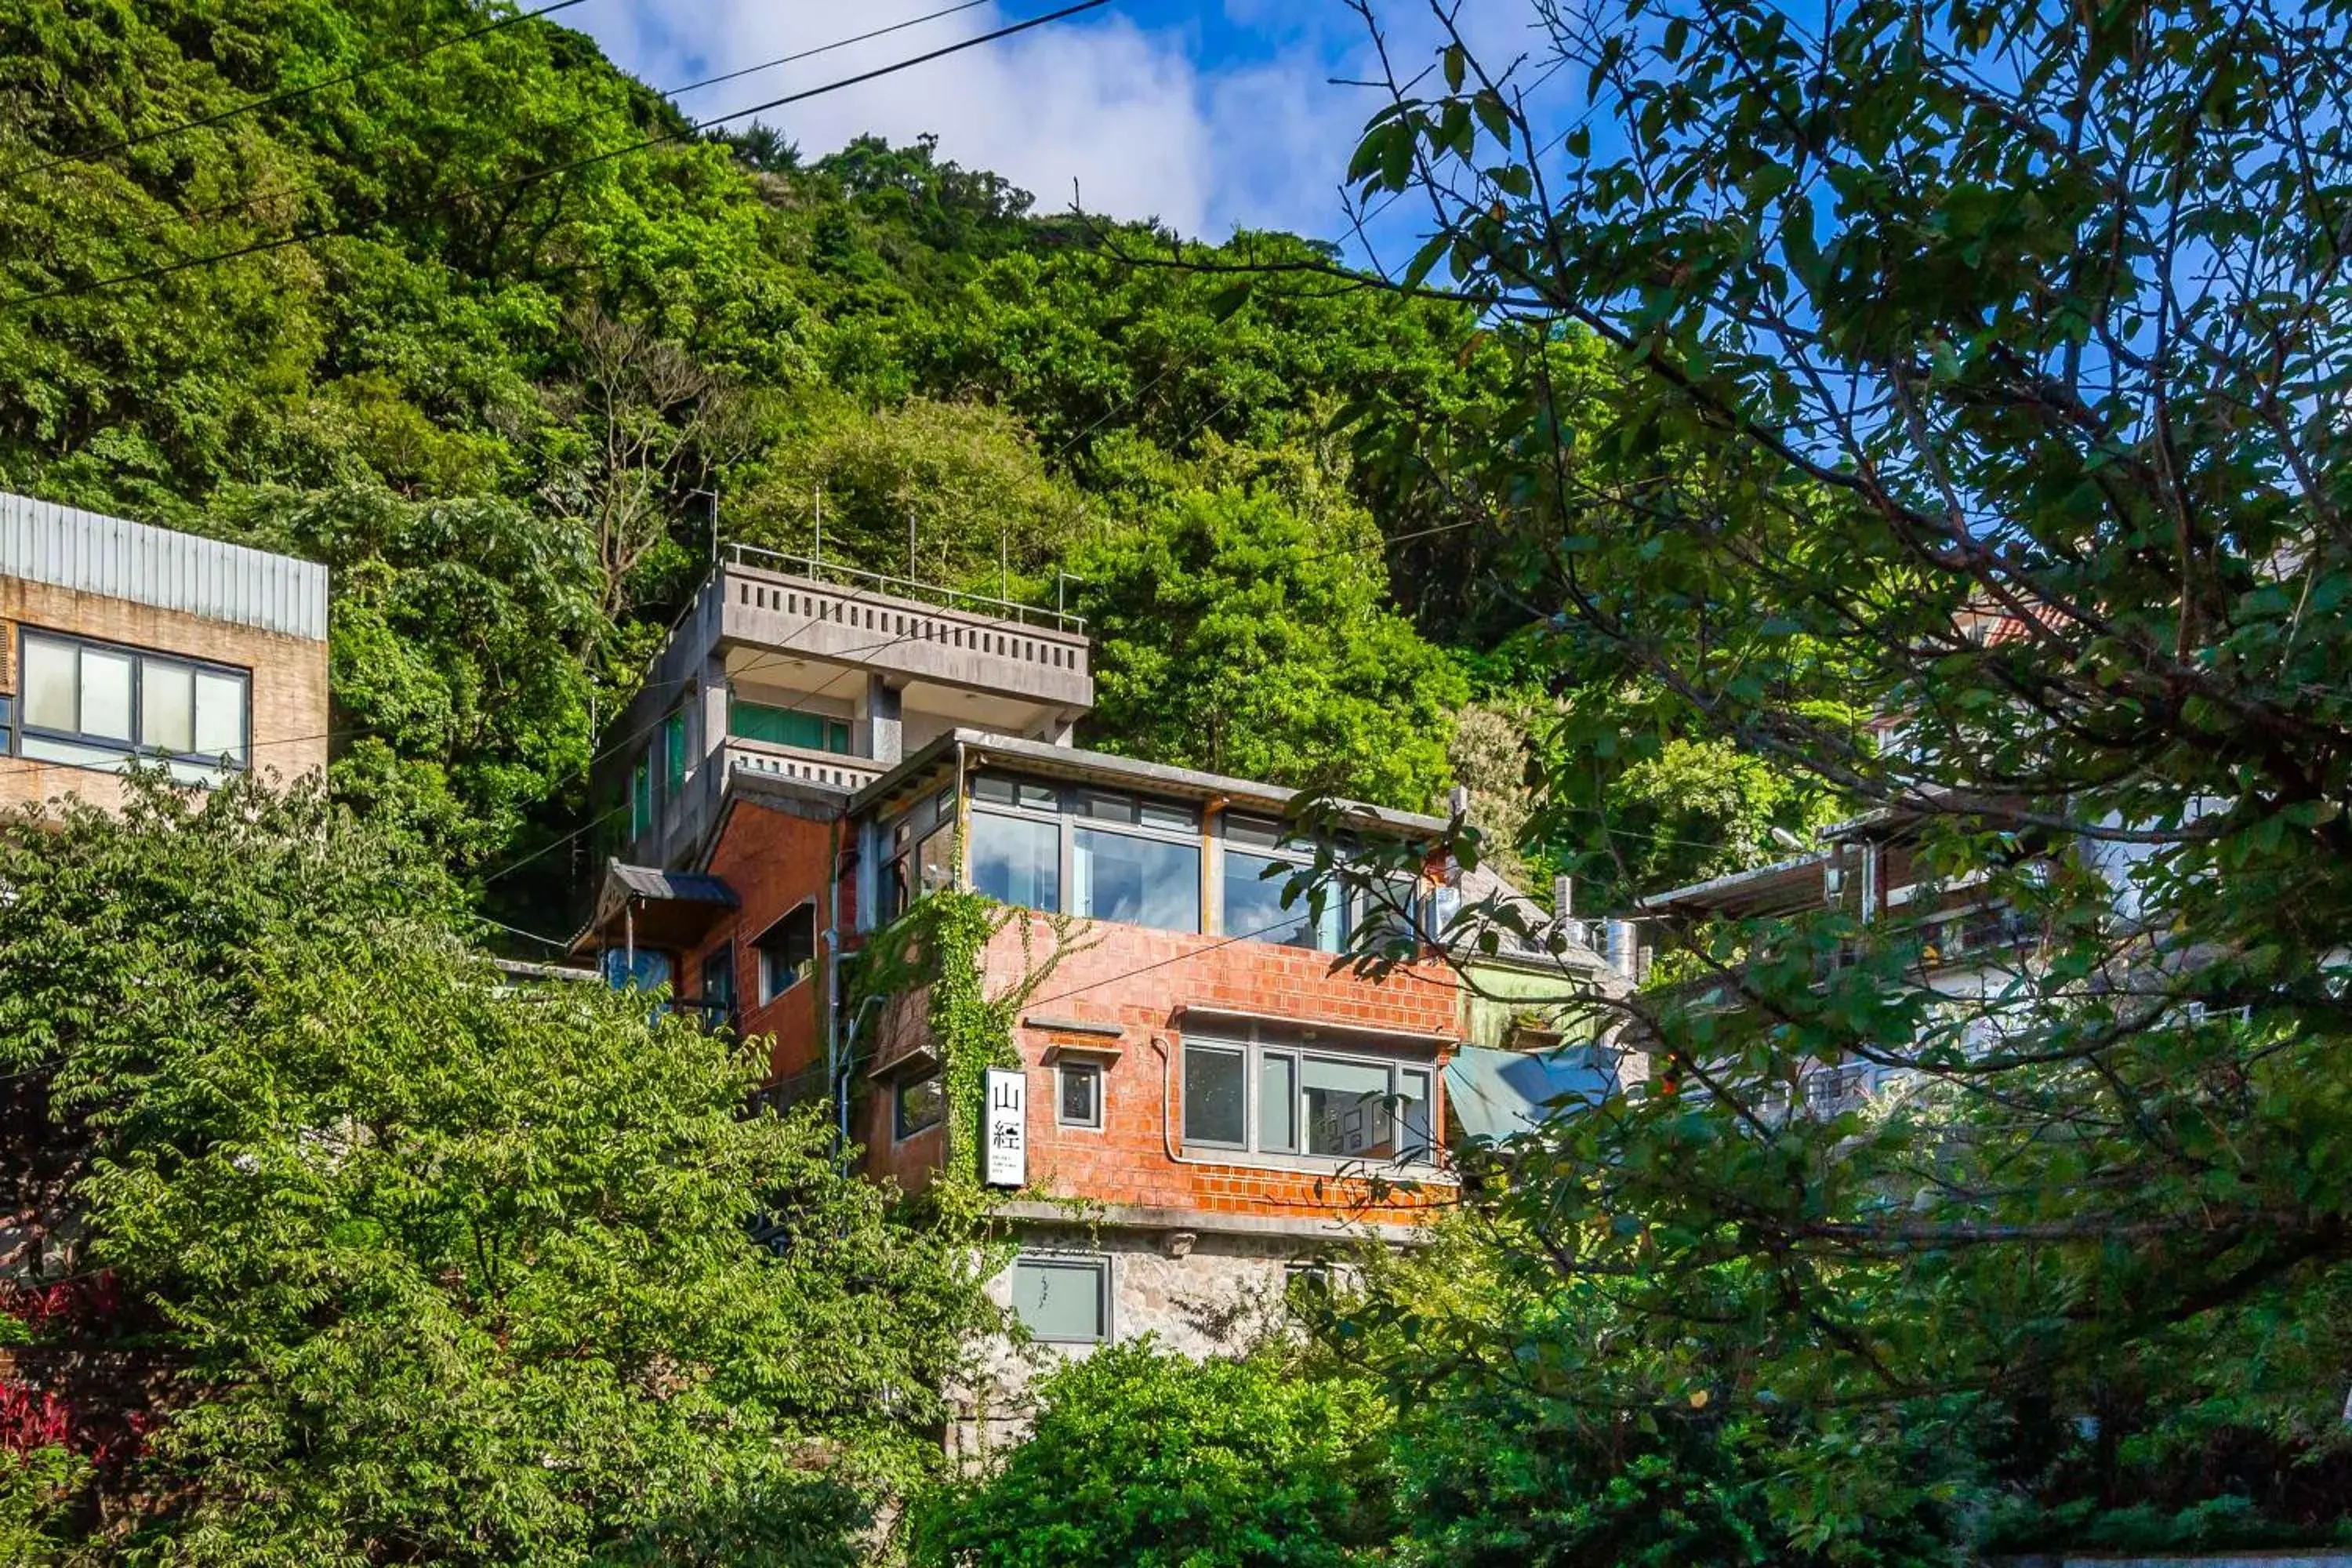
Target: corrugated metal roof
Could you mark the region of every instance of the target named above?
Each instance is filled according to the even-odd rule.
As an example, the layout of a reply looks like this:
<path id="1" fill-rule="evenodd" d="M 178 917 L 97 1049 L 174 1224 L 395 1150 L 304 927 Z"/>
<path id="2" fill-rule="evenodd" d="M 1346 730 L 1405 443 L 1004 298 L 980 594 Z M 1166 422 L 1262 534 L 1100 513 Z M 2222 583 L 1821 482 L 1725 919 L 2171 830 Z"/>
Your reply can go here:
<path id="1" fill-rule="evenodd" d="M 740 901 L 730 886 L 720 878 L 702 873 L 668 870 L 613 861 L 608 864 L 608 877 L 626 892 L 644 898 L 736 907 Z"/>
<path id="2" fill-rule="evenodd" d="M 0 574 L 322 642 L 328 633 L 328 571 L 322 564 L 0 491 Z"/>

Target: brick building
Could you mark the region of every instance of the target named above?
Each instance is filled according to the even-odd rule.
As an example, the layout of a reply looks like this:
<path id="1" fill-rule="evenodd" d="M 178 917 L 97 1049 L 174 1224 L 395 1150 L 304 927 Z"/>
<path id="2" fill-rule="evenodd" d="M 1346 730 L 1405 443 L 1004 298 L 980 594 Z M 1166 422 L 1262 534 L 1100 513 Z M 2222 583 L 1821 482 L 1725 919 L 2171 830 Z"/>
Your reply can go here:
<path id="1" fill-rule="evenodd" d="M 1454 971 L 1428 953 L 1379 979 L 1334 964 L 1348 931 L 1367 921 L 1423 931 L 1446 892 L 1442 864 L 1307 908 L 1280 897 L 1308 853 L 1289 836 L 1290 790 L 1077 749 L 1072 729 L 1092 698 L 1085 630 L 1067 616 L 963 599 L 785 558 L 740 552 L 719 567 L 656 661 L 604 787 L 627 824 L 582 942 L 616 983 L 670 984 L 678 1001 L 772 1041 L 772 1090 L 781 1100 L 824 1102 L 875 1173 L 917 1188 L 950 1171 L 980 1175 L 982 1149 L 955 1146 L 955 1126 L 981 1127 L 976 1107 L 953 1107 L 921 988 L 846 1004 L 842 963 L 934 889 L 971 889 L 1007 908 L 976 956 L 988 997 L 1016 997 L 1021 1176 L 999 1183 L 1002 1211 L 1020 1224 L 1022 1253 L 997 1286 L 1040 1342 L 1076 1346 L 1150 1331 L 1188 1351 L 1227 1344 L 1281 1294 L 1286 1275 L 1364 1233 L 1402 1242 L 1453 1190 L 1443 1159 L 1445 1064 L 1462 1036 L 1464 1007 Z M 1340 845 L 1432 843 L 1447 824 L 1435 817 L 1349 805 L 1326 831 Z"/>
<path id="2" fill-rule="evenodd" d="M 0 807 L 18 806 L 69 794 L 109 807 L 121 802 L 120 774 L 138 761 L 163 767 L 184 783 L 203 784 L 254 768 L 289 778 L 325 768 L 329 724 L 326 568 L 318 564 L 13 495 L 0 494 Z"/>

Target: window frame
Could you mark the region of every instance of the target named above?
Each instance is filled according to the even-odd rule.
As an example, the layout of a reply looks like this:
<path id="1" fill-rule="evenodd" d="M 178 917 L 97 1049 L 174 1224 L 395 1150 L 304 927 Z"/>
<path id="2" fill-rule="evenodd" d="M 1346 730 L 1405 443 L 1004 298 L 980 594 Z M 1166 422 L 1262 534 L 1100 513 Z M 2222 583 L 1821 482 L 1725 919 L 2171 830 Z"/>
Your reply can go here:
<path id="1" fill-rule="evenodd" d="M 673 795 L 681 792 L 692 771 L 688 716 L 690 705 L 682 701 L 664 716 L 659 734 L 662 766 L 661 778 L 665 793 Z"/>
<path id="2" fill-rule="evenodd" d="M 1183 1152 L 1199 1150 L 1232 1157 L 1233 1163 L 1330 1172 L 1356 1164 L 1425 1171 L 1443 1167 L 1443 1070 L 1435 1056 L 1329 1046 L 1296 1037 L 1284 1030 L 1251 1026 L 1244 1029 L 1182 1035 L 1178 1043 L 1177 1086 L 1185 1084 L 1184 1066 L 1194 1048 L 1242 1055 L 1244 1141 L 1237 1143 L 1192 1137 L 1181 1113 L 1191 1102 L 1181 1101 L 1176 1127 Z M 1385 1069 L 1389 1087 L 1381 1097 L 1388 1125 L 1389 1155 L 1310 1153 L 1311 1131 L 1306 1103 L 1308 1058 Z M 1265 1144 L 1262 1107 L 1265 1064 L 1271 1058 L 1289 1061 L 1290 1144 L 1286 1150 Z M 1420 1074 L 1426 1089 L 1427 1146 L 1408 1142 L 1403 1079 L 1407 1074 Z"/>
<path id="3" fill-rule="evenodd" d="M 1203 884 L 1210 852 L 1204 809 L 1199 805 L 1111 785 L 1047 781 L 1010 770 L 975 771 L 964 786 L 971 814 L 1054 826 L 1055 843 L 1055 908 L 1045 911 L 1181 934 L 1207 934 L 1210 914 Z M 1152 925 L 1089 913 L 1077 908 L 1077 835 L 1082 831 L 1095 831 L 1190 848 L 1194 858 L 1191 895 L 1194 917 L 1190 926 Z M 1124 813 L 1091 809 L 1097 806 L 1125 807 Z M 1008 791 L 1011 798 L 992 798 L 993 790 Z M 1180 814 L 1188 819 L 1182 826 L 1170 819 Z M 1163 820 L 1147 819 L 1156 810 Z M 970 880 L 968 847 L 965 884 Z M 976 828 L 966 838 L 977 839 Z"/>
<path id="4" fill-rule="evenodd" d="M 1070 832 L 1062 788 L 1012 773 L 974 773 L 964 786 L 971 816 L 990 816 L 1035 824 L 1051 824 L 1055 829 L 1055 874 L 1053 907 L 1040 912 L 1060 913 L 1066 903 L 1070 879 Z M 971 860 L 977 830 L 968 832 L 959 875 L 961 885 L 971 885 Z M 1013 798 L 1004 802 L 983 798 L 980 792 L 983 782 L 1009 784 Z M 1021 798 L 1024 789 L 1048 791 L 1054 798 L 1051 805 L 1029 804 Z"/>
<path id="5" fill-rule="evenodd" d="M 811 896 L 790 907 L 762 929 L 751 943 L 758 959 L 757 991 L 758 1005 L 767 1006 L 814 978 L 818 941 L 815 899 Z M 776 969 L 781 966 L 780 941 L 788 924 L 805 912 L 810 926 L 809 956 L 796 966 L 792 979 L 781 985 L 774 984 Z"/>
<path id="6" fill-rule="evenodd" d="M 24 741 L 46 742 L 53 745 L 110 753 L 109 761 L 76 761 L 35 756 L 32 760 L 110 772 L 110 761 L 161 763 L 206 770 L 215 773 L 249 772 L 253 763 L 253 670 L 213 659 L 68 632 L 29 623 L 18 623 L 14 653 L 16 688 L 0 719 L 0 752 L 25 757 Z M 85 649 L 127 659 L 131 665 L 128 715 L 131 736 L 128 741 L 31 723 L 26 719 L 26 684 L 29 647 L 39 641 L 72 648 L 76 658 L 75 694 L 78 710 L 82 692 L 80 657 Z M 235 681 L 240 689 L 239 741 L 236 753 L 170 750 L 146 744 L 140 735 L 145 725 L 145 673 L 150 663 L 188 670 L 192 679 L 190 720 L 192 744 L 195 721 L 194 677 L 204 674 Z"/>
<path id="7" fill-rule="evenodd" d="M 947 1108 L 943 1068 L 934 1066 L 927 1070 L 902 1074 L 890 1083 L 892 1144 L 901 1143 L 945 1124 Z M 909 1093 L 927 1085 L 937 1086 L 936 1113 L 929 1120 L 909 1126 L 907 1115 L 907 1100 Z"/>
<path id="8" fill-rule="evenodd" d="M 731 937 L 722 941 L 704 956 L 700 963 L 698 1001 L 707 1022 L 733 1022 L 739 1012 L 735 945 Z M 722 994 L 715 999 L 712 994 L 714 979 L 721 981 Z M 714 1010 L 723 1010 L 724 1018 L 713 1019 Z"/>
<path id="9" fill-rule="evenodd" d="M 729 740 L 747 741 L 756 745 L 782 745 L 835 755 L 854 755 L 854 732 L 850 720 L 835 714 L 743 696 L 730 683 L 727 689 L 727 724 Z M 793 742 L 776 741 L 746 732 L 738 726 L 739 712 L 747 709 L 808 721 L 819 727 L 821 743 L 814 746 Z"/>
<path id="10" fill-rule="evenodd" d="M 1117 1337 L 1115 1279 L 1112 1257 L 1102 1253 L 1037 1252 L 1019 1252 L 1008 1267 L 1007 1276 L 1012 1314 L 1034 1342 L 1055 1344 L 1101 1344 L 1113 1342 Z M 1019 1279 L 1024 1267 L 1075 1271 L 1087 1268 L 1097 1274 L 1097 1333 L 1080 1337 L 1039 1333 L 1021 1317 Z"/>
<path id="11" fill-rule="evenodd" d="M 1101 1061 L 1062 1059 L 1055 1062 L 1055 1116 L 1056 1128 L 1098 1131 L 1104 1130 L 1107 1121 L 1107 1075 Z M 1073 1120 L 1066 1115 L 1066 1087 L 1073 1073 L 1092 1079 L 1091 1118 L 1087 1120 Z"/>
<path id="12" fill-rule="evenodd" d="M 656 825 L 654 799 L 652 763 L 653 756 L 652 748 L 647 748 L 637 755 L 631 768 L 628 780 L 631 838 L 635 840 L 651 834 Z"/>

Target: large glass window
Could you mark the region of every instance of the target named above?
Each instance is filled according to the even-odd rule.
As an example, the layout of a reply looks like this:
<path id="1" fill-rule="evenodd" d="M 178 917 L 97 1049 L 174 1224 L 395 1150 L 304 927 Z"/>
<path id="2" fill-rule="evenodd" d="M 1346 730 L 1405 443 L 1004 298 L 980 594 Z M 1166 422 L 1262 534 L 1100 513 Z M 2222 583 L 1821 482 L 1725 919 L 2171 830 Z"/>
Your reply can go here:
<path id="1" fill-rule="evenodd" d="M 1243 1049 L 1188 1044 L 1184 1049 L 1182 1117 L 1185 1142 L 1189 1144 L 1219 1144 L 1236 1148 L 1247 1146 L 1245 1053 Z"/>
<path id="2" fill-rule="evenodd" d="M 21 755 L 88 766 L 121 767 L 136 752 L 171 760 L 175 774 L 194 781 L 211 776 L 223 765 L 242 767 L 248 752 L 247 677 L 241 672 L 206 668 L 191 661 L 27 631 L 22 640 Z"/>
<path id="3" fill-rule="evenodd" d="M 1388 1154 L 1393 1151 L 1390 1110 L 1385 1101 L 1391 1089 L 1391 1070 L 1386 1065 L 1311 1056 L 1304 1057 L 1301 1074 L 1307 1153 L 1350 1158 Z"/>
<path id="4" fill-rule="evenodd" d="M 1188 1040 L 1182 1047 L 1182 1131 L 1187 1143 L 1280 1156 L 1305 1155 L 1338 1161 L 1433 1161 L 1435 1152 L 1434 1073 L 1431 1064 L 1304 1049 L 1279 1037 L 1272 1039 Z"/>
<path id="5" fill-rule="evenodd" d="M 1109 1260 L 1102 1258 L 1025 1258 L 1015 1260 L 1012 1272 L 1013 1312 L 1036 1340 L 1065 1342 L 1097 1342 L 1108 1339 L 1109 1331 Z"/>
<path id="6" fill-rule="evenodd" d="M 1200 847 L 1197 840 L 1178 841 L 1149 838 L 1084 826 L 1076 830 L 1073 858 L 1073 912 L 1093 918 L 1183 931 L 1200 931 Z"/>
<path id="7" fill-rule="evenodd" d="M 845 754 L 851 751 L 850 727 L 844 719 L 740 699 L 730 696 L 730 733 L 737 738 Z"/>
<path id="8" fill-rule="evenodd" d="M 1343 941 L 1343 897 L 1336 889 L 1325 894 L 1325 907 L 1318 912 L 1313 909 L 1312 889 L 1303 889 L 1299 898 L 1286 908 L 1282 900 L 1286 887 L 1301 868 L 1298 863 L 1274 856 L 1237 850 L 1229 845 L 1224 851 L 1223 901 L 1223 931 L 1227 936 L 1328 952 L 1338 952 Z"/>
<path id="9" fill-rule="evenodd" d="M 975 890 L 1004 903 L 1049 911 L 1059 910 L 1060 827 L 1058 821 L 1010 816 L 978 809 L 971 816 L 970 855 L 971 885 Z"/>

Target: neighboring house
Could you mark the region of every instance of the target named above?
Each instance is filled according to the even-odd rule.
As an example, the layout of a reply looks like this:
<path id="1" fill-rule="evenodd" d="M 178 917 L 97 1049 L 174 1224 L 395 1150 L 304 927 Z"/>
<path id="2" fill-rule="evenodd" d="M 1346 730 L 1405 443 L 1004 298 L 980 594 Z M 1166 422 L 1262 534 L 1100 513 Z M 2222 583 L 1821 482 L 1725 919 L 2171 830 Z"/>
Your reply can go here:
<path id="1" fill-rule="evenodd" d="M 1685 931 L 1717 919 L 1734 921 L 1843 910 L 1865 925 L 1893 925 L 1916 936 L 1920 943 L 1916 984 L 1961 1005 L 1996 1004 L 2032 960 L 2041 933 L 2003 901 L 1987 895 L 1979 878 L 1944 883 L 1928 879 L 1916 858 L 1926 820 L 1914 812 L 1881 811 L 1822 830 L 1819 848 L 1750 869 L 1649 895 L 1640 902 L 1648 915 Z M 1864 1062 L 1814 1062 L 1801 1065 L 1795 1091 L 1804 1109 L 1831 1115 L 1895 1086 L 1901 1071 Z M 1681 988 L 1703 1005 L 1720 984 L 1695 978 Z"/>
<path id="2" fill-rule="evenodd" d="M 1379 979 L 1334 962 L 1353 921 L 1437 919 L 1445 876 L 1433 850 L 1444 819 L 1362 806 L 1344 808 L 1339 840 L 1432 845 L 1423 874 L 1390 882 L 1378 909 L 1284 909 L 1272 868 L 1306 862 L 1286 826 L 1291 790 L 1076 749 L 1070 730 L 1092 700 L 1085 633 L 1075 622 L 1008 605 L 924 603 L 912 584 L 841 586 L 814 563 L 739 556 L 719 566 L 624 723 L 647 735 L 617 779 L 630 818 L 581 945 L 617 981 L 673 984 L 677 1002 L 772 1039 L 775 1098 L 827 1104 L 874 1173 L 910 1188 L 982 1176 L 982 1142 L 1021 1145 L 1024 1170 L 997 1194 L 1023 1250 L 997 1287 L 1040 1342 L 1076 1347 L 1150 1332 L 1191 1352 L 1233 1343 L 1254 1314 L 1280 1300 L 1286 1277 L 1364 1233 L 1402 1243 L 1453 1187 L 1443 1159 L 1444 1070 L 1465 1023 L 1455 973 L 1429 952 Z M 1009 1023 L 1024 1104 L 982 1114 L 978 1077 L 961 1074 L 933 1029 L 936 975 L 925 973 L 858 999 L 845 995 L 843 959 L 956 901 L 922 900 L 936 889 L 979 893 L 1001 906 L 970 954 L 985 998 L 1016 998 Z"/>
<path id="3" fill-rule="evenodd" d="M 1621 1044 L 1622 1020 L 1594 1002 L 1622 997 L 1633 990 L 1633 942 L 1628 922 L 1605 921 L 1598 932 L 1573 916 L 1558 917 L 1484 868 L 1461 874 L 1451 888 L 1445 940 L 1461 976 L 1463 1044 L 1446 1067 L 1450 1132 L 1499 1141 L 1529 1131 L 1554 1115 L 1594 1104 L 1646 1073 L 1646 1062 Z M 1564 877 L 1554 887 L 1555 908 L 1565 908 L 1570 895 Z"/>
<path id="4" fill-rule="evenodd" d="M 254 769 L 287 778 L 324 770 L 328 751 L 328 574 L 322 565 L 14 495 L 0 494 L 0 807 L 18 806 L 69 794 L 108 807 L 121 801 L 121 773 L 138 762 L 162 766 L 184 784 L 207 784 Z"/>

